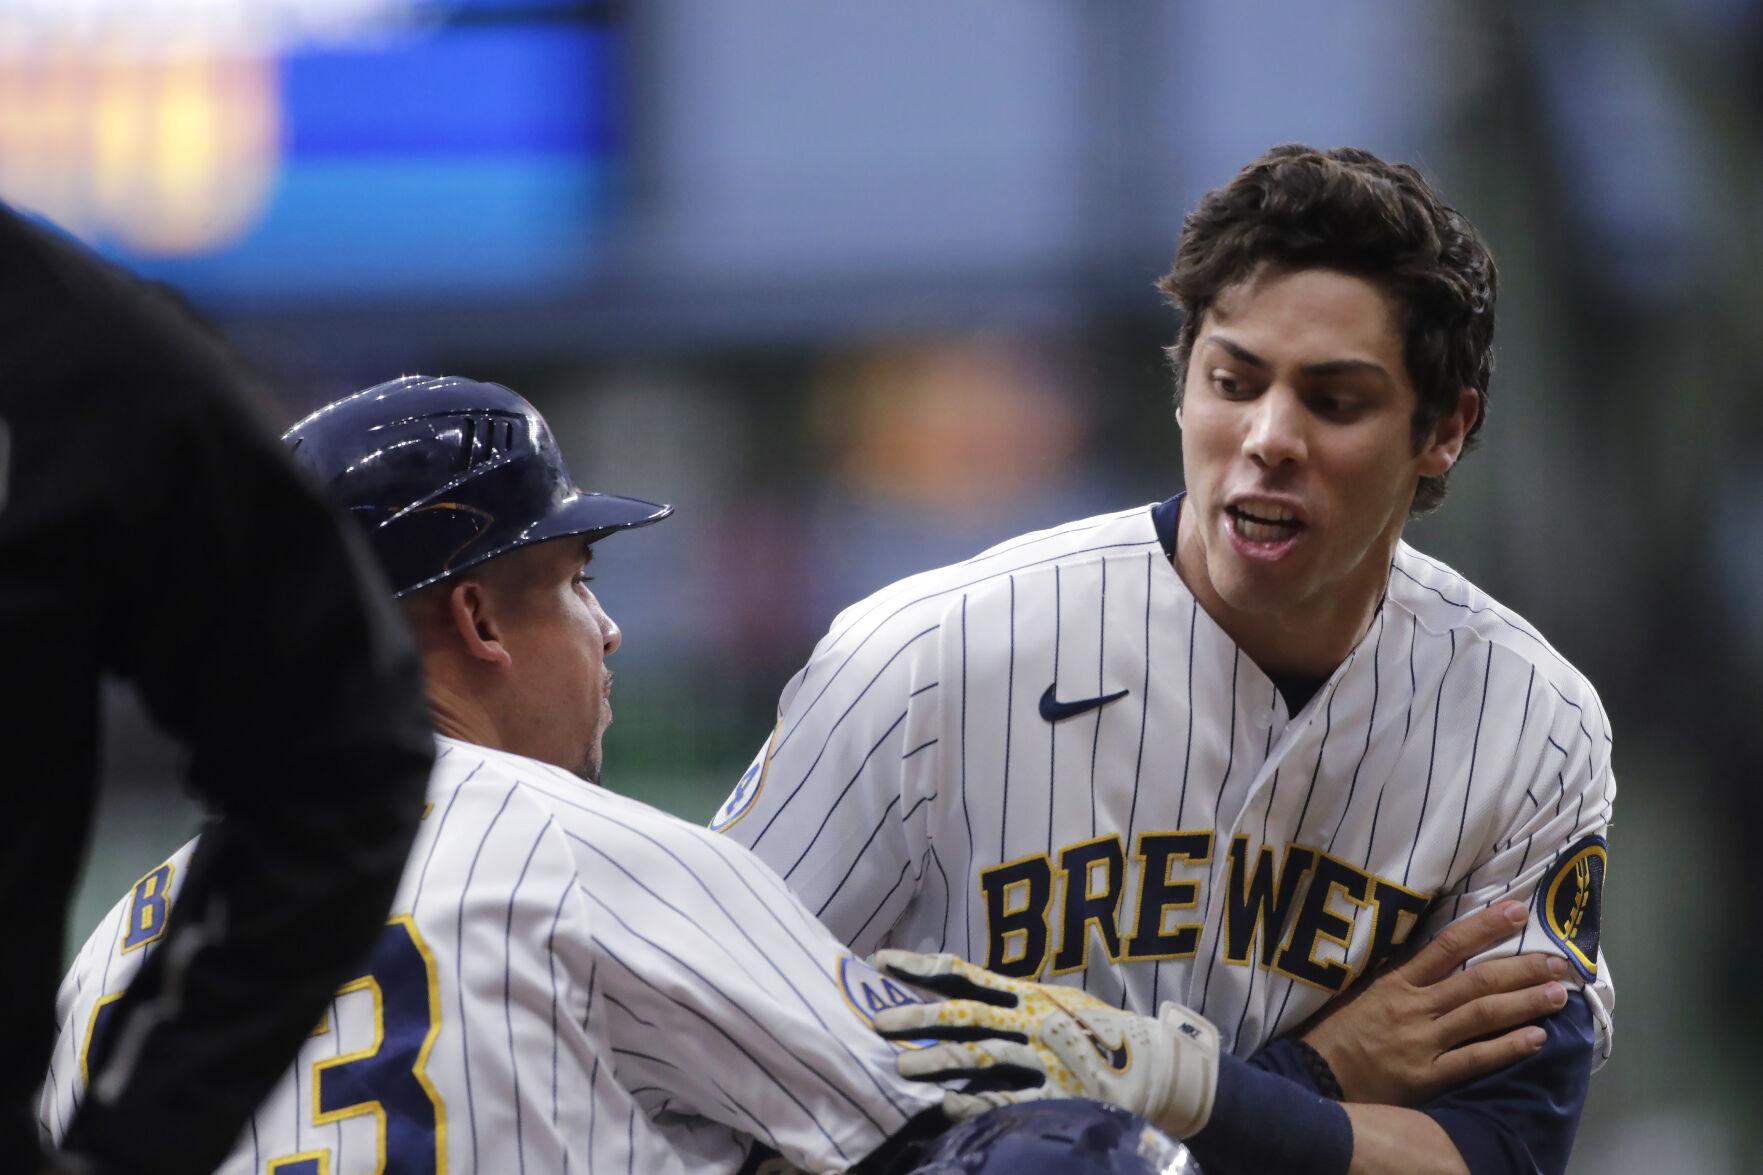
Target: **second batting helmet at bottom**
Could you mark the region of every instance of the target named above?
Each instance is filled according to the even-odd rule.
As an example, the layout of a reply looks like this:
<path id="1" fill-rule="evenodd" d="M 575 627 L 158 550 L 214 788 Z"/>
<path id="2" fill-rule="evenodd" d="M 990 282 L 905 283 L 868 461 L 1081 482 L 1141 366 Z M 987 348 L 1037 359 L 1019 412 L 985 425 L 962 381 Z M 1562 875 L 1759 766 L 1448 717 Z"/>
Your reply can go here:
<path id="1" fill-rule="evenodd" d="M 937 1139 L 912 1175 L 1201 1175 L 1200 1167 L 1184 1147 L 1140 1117 L 1106 1104 L 1082 1099 L 1054 1099 L 1033 1101 L 1001 1107 L 957 1125 Z"/>

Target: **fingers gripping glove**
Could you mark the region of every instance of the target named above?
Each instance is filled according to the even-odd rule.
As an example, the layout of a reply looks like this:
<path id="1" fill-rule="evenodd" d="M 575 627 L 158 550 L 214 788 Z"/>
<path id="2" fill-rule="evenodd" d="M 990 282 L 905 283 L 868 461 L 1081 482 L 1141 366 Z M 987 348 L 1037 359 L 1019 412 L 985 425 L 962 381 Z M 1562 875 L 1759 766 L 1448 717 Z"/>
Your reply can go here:
<path id="1" fill-rule="evenodd" d="M 873 965 L 895 977 L 948 998 L 945 1002 L 903 1005 L 876 1013 L 877 1031 L 891 1039 L 940 1042 L 900 1053 L 896 1065 L 903 1076 L 928 1081 L 965 1080 L 965 1089 L 945 1093 L 944 1110 L 952 1119 L 964 1119 L 1001 1105 L 1046 1098 L 1085 1097 L 1108 1102 L 1141 1115 L 1171 1135 L 1185 1138 L 1204 1128 L 1211 1115 L 1218 1077 L 1219 1036 L 1211 1022 L 1179 1004 L 1165 1001 L 1155 1019 L 1124 1011 L 1076 989 L 1009 978 L 981 969 L 953 955 L 884 950 L 875 955 Z"/>

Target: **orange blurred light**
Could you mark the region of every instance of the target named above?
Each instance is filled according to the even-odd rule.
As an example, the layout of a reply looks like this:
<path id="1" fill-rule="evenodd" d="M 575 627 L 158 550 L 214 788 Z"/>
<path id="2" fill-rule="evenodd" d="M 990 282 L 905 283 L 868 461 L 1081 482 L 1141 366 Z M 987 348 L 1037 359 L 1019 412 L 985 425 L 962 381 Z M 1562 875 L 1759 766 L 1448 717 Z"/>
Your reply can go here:
<path id="1" fill-rule="evenodd" d="M 196 255 L 221 249 L 250 231 L 266 209 L 280 166 L 281 117 L 278 68 L 274 58 L 162 48 L 152 56 L 88 49 L 45 51 L 32 58 L 0 58 L 0 194 L 39 211 L 92 240 L 115 239 L 146 256 Z"/>
<path id="2" fill-rule="evenodd" d="M 867 493 L 953 513 L 985 513 L 1064 472 L 1086 444 L 1084 423 L 1050 371 L 1027 345 L 1005 337 L 900 342 L 868 347 L 831 364 L 815 387 L 816 432 L 824 449 L 834 455 L 843 481 Z"/>

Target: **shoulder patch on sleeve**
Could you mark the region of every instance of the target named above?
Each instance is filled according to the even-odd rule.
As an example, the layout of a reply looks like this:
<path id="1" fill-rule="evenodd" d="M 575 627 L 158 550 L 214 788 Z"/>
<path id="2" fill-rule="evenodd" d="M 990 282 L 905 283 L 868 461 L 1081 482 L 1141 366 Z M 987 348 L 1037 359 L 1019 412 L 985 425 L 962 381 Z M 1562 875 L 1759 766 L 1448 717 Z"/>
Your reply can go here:
<path id="1" fill-rule="evenodd" d="M 873 1031 L 875 1013 L 890 1007 L 927 1002 L 910 988 L 878 971 L 865 960 L 850 954 L 842 954 L 837 965 L 837 980 L 848 1007 Z M 922 1048 L 939 1042 L 931 1039 L 909 1041 L 894 1040 L 889 1042 L 897 1047 Z"/>
<path id="2" fill-rule="evenodd" d="M 781 725 L 781 716 L 750 765 L 743 773 L 731 793 L 713 815 L 708 826 L 713 832 L 722 832 L 735 824 L 749 812 L 762 791 Z"/>
<path id="3" fill-rule="evenodd" d="M 1608 862 L 1607 844 L 1603 837 L 1594 835 L 1583 839 L 1563 851 L 1539 883 L 1536 893 L 1536 912 L 1540 926 L 1587 980 L 1596 980 L 1601 919 L 1601 893 Z"/>

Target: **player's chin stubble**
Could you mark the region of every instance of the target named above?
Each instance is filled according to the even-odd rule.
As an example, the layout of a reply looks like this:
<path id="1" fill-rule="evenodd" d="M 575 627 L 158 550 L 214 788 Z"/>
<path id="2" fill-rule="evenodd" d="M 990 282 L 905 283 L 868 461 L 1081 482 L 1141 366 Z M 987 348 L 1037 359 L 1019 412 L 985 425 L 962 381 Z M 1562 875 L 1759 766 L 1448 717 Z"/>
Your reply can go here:
<path id="1" fill-rule="evenodd" d="M 603 764 L 603 755 L 601 747 L 597 744 L 589 749 L 580 763 L 574 768 L 573 773 L 595 786 L 600 784 Z"/>

